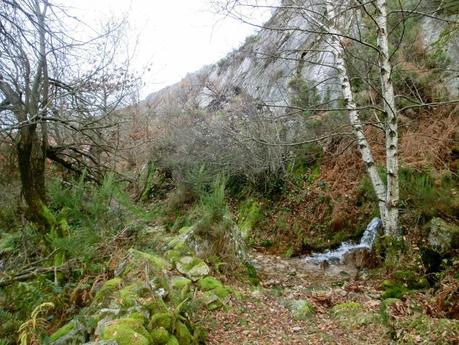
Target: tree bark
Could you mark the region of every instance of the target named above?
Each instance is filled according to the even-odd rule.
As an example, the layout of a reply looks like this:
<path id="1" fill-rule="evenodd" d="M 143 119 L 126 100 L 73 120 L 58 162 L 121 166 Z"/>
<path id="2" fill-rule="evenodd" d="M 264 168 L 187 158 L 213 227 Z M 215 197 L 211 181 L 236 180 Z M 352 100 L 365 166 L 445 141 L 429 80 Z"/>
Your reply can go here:
<path id="1" fill-rule="evenodd" d="M 377 33 L 377 41 L 379 52 L 379 62 L 381 85 L 381 91 L 384 104 L 384 109 L 386 118 L 385 131 L 386 161 L 387 190 L 386 195 L 386 221 L 385 230 L 387 235 L 398 237 L 400 236 L 399 221 L 399 182 L 398 145 L 398 135 L 397 112 L 395 100 L 393 84 L 391 78 L 391 67 L 389 51 L 389 46 L 387 34 L 387 5 L 385 0 L 376 0 L 376 22 L 378 26 Z"/>
<path id="2" fill-rule="evenodd" d="M 383 226 L 386 227 L 387 220 L 386 193 L 386 187 L 377 170 L 373 156 L 367 139 L 365 135 L 363 126 L 358 113 L 351 86 L 350 81 L 345 62 L 344 55 L 345 51 L 340 39 L 340 31 L 331 25 L 328 25 L 323 28 L 330 33 L 327 41 L 332 49 L 335 58 L 335 62 L 340 81 L 346 109 L 348 110 L 350 122 L 355 136 L 357 140 L 357 146 L 365 166 L 367 172 L 378 200 L 378 205 Z M 331 24 L 335 17 L 333 5 L 327 1 L 327 18 Z"/>
<path id="3" fill-rule="evenodd" d="M 37 130 L 37 124 L 31 124 L 21 128 L 18 135 L 16 145 L 20 175 L 22 187 L 22 193 L 27 206 L 27 210 L 26 214 L 29 219 L 37 224 L 43 229 L 50 229 L 54 224 L 54 218 L 49 211 L 46 205 L 45 170 L 46 148 L 42 146 L 42 141 L 39 137 Z"/>

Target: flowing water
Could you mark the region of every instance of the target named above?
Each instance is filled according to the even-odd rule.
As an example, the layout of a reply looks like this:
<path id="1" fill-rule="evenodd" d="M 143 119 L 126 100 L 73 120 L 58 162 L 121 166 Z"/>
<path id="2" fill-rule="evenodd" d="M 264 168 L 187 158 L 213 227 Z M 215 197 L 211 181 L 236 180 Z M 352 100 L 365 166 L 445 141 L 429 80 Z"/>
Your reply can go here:
<path id="1" fill-rule="evenodd" d="M 338 264 L 343 263 L 346 255 L 354 251 L 361 250 L 369 250 L 371 249 L 376 238 L 377 232 L 381 229 L 382 225 L 380 218 L 374 218 L 368 225 L 359 243 L 355 244 L 346 242 L 343 242 L 340 247 L 334 250 L 329 251 L 322 253 L 315 253 L 309 256 L 304 259 L 307 263 L 320 264 L 326 262 L 334 264 Z"/>

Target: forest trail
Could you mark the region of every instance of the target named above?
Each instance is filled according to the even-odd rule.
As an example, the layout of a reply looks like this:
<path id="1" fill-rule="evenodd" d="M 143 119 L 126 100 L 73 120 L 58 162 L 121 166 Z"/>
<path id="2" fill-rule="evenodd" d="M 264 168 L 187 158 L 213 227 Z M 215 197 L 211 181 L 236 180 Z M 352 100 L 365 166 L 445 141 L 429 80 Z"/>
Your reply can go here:
<path id="1" fill-rule="evenodd" d="M 253 252 L 251 257 L 260 279 L 260 288 L 232 286 L 237 292 L 227 304 L 225 309 L 215 312 L 205 318 L 209 331 L 209 344 L 237 345 L 316 344 L 386 344 L 391 343 L 390 333 L 380 320 L 379 310 L 381 294 L 368 278 L 367 274 L 359 275 L 354 267 L 341 265 L 325 267 L 306 263 L 302 258 L 289 259 Z"/>

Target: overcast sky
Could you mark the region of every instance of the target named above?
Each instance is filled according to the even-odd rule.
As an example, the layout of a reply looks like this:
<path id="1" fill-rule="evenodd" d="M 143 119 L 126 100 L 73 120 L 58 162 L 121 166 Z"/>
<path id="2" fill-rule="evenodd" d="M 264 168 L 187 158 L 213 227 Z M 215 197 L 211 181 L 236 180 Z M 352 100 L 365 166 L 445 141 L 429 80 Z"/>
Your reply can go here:
<path id="1" fill-rule="evenodd" d="M 138 70 L 151 63 L 151 70 L 143 75 L 146 85 L 142 91 L 142 98 L 151 92 L 176 82 L 183 78 L 187 73 L 192 72 L 207 64 L 216 62 L 233 49 L 239 47 L 246 37 L 254 32 L 254 28 L 232 19 L 215 14 L 208 0 L 60 0 L 73 8 L 71 13 L 76 13 L 79 18 L 91 25 L 113 16 L 120 17 L 127 14 L 130 24 L 130 38 L 132 42 L 138 38 L 138 43 L 134 65 Z M 259 13 L 260 20 L 264 22 L 270 15 L 266 13 Z"/>

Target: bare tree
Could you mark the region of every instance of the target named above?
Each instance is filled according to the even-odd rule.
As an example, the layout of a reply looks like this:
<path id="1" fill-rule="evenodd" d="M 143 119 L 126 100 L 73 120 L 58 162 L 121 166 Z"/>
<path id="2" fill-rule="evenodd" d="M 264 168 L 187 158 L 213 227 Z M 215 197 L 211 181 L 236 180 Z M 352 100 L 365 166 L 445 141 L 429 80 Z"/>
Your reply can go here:
<path id="1" fill-rule="evenodd" d="M 333 101 L 320 105 L 312 105 L 312 109 L 323 111 L 345 111 L 348 115 L 357 145 L 378 200 L 380 215 L 387 235 L 400 239 L 399 216 L 399 177 L 398 118 L 400 110 L 397 104 L 393 76 L 394 57 L 404 38 L 403 34 L 406 21 L 410 18 L 422 16 L 438 19 L 437 14 L 445 9 L 443 2 L 435 9 L 429 12 L 423 10 L 423 0 L 411 2 L 401 1 L 389 10 L 386 0 L 356 1 L 349 0 L 329 1 L 301 0 L 283 0 L 276 4 L 246 0 L 217 1 L 218 9 L 244 22 L 266 30 L 303 34 L 311 43 L 302 50 L 298 64 L 302 66 L 306 63 L 317 64 L 333 70 L 340 86 L 342 102 Z M 382 130 L 385 138 L 385 183 L 378 173 L 371 146 L 365 130 L 368 114 L 367 110 L 372 110 L 374 119 L 370 124 Z M 294 16 L 304 19 L 304 25 L 299 25 L 297 20 L 292 24 L 287 20 L 285 25 L 277 26 L 272 20 L 264 25 L 254 24 L 245 14 L 247 9 L 261 8 L 273 9 L 287 18 Z M 370 101 L 367 105 L 359 101 L 352 83 L 356 76 L 364 82 L 370 96 Z M 397 40 L 389 40 L 389 34 L 398 30 L 402 32 Z M 419 97 L 414 106 L 432 106 Z M 390 15 L 395 16 L 396 24 L 390 28 L 388 24 Z M 277 58 L 286 58 L 281 52 L 277 52 Z M 358 68 L 363 64 L 367 67 L 362 70 Z M 370 38 L 376 36 L 376 44 Z M 354 50 L 359 50 L 358 56 Z"/>
<path id="2" fill-rule="evenodd" d="M 114 60 L 115 46 L 109 44 L 120 25 L 111 26 L 102 34 L 89 41 L 84 42 L 71 37 L 67 32 L 66 24 L 73 19 L 65 10 L 46 0 L 9 0 L 0 2 L 0 115 L 2 132 L 8 132 L 15 140 L 22 187 L 22 193 L 28 209 L 27 216 L 46 230 L 55 227 L 56 221 L 46 205 L 45 170 L 47 157 L 55 160 L 71 170 L 76 171 L 81 170 L 82 166 L 78 167 L 66 158 L 70 157 L 82 162 L 89 159 L 96 165 L 100 163 L 97 154 L 81 145 L 97 146 L 103 149 L 106 144 L 100 141 L 100 134 L 102 130 L 113 125 L 107 119 L 125 99 L 126 91 L 132 79 L 123 66 L 121 75 L 110 67 Z M 69 133 L 78 133 L 78 142 L 71 142 Z M 73 158 L 68 152 L 74 152 Z"/>

